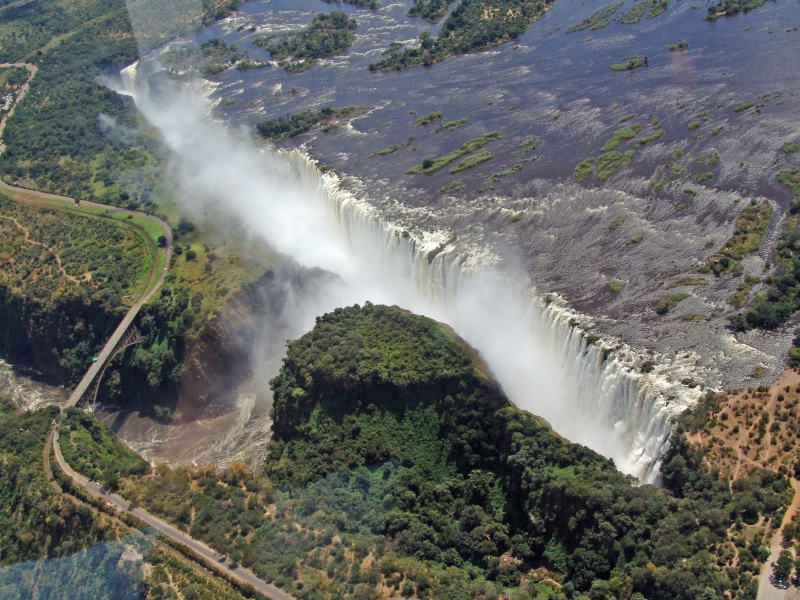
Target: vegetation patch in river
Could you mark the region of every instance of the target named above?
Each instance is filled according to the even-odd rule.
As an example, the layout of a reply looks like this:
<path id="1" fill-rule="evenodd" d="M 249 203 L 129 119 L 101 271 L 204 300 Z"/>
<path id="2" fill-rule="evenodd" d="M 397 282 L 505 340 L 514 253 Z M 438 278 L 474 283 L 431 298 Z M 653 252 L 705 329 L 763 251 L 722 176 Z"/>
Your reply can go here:
<path id="1" fill-rule="evenodd" d="M 759 249 L 773 214 L 772 206 L 767 202 L 758 203 L 755 199 L 749 206 L 745 207 L 737 218 L 735 230 L 733 234 L 714 255 L 708 258 L 706 264 L 697 271 L 701 273 L 712 273 L 717 277 L 729 274 L 740 274 L 742 270 L 741 259 Z"/>
<path id="2" fill-rule="evenodd" d="M 610 68 L 613 71 L 628 71 L 648 66 L 648 59 L 644 56 L 633 55 L 622 59 L 626 62 L 612 64 Z"/>
<path id="3" fill-rule="evenodd" d="M 765 4 L 767 0 L 724 0 L 716 4 L 712 4 L 708 6 L 707 13 L 703 18 L 706 20 L 715 20 L 724 16 L 730 16 L 758 8 Z"/>
<path id="4" fill-rule="evenodd" d="M 491 132 L 482 136 L 468 140 L 457 149 L 441 157 L 434 159 L 427 159 L 420 165 L 413 167 L 405 172 L 408 174 L 425 174 L 432 173 L 439 170 L 448 164 L 482 147 L 492 141 L 503 137 L 503 132 Z"/>
<path id="5" fill-rule="evenodd" d="M 338 108 L 326 107 L 316 112 L 304 111 L 258 123 L 256 127 L 259 134 L 264 138 L 276 141 L 296 136 L 313 130 L 320 129 L 327 131 L 335 126 L 336 120 L 352 118 L 366 113 L 371 107 L 364 105 L 352 105 Z"/>
<path id="6" fill-rule="evenodd" d="M 570 33 L 588 29 L 595 30 L 601 29 L 613 23 L 613 16 L 620 7 L 625 3 L 621 2 L 606 7 L 594 13 L 577 24 L 571 26 L 566 29 L 566 33 Z"/>
<path id="7" fill-rule="evenodd" d="M 689 47 L 689 43 L 685 39 L 681 39 L 675 44 L 671 44 L 666 46 L 667 49 L 671 51 L 685 50 Z"/>
<path id="8" fill-rule="evenodd" d="M 414 4 L 408 10 L 407 15 L 411 17 L 421 17 L 432 23 L 438 22 L 444 15 L 449 7 L 453 4 L 454 0 L 414 0 Z"/>
<path id="9" fill-rule="evenodd" d="M 376 9 L 380 7 L 379 1 L 375 0 L 322 0 L 327 3 L 342 2 L 348 4 L 353 5 L 360 8 L 365 8 Z"/>
<path id="10" fill-rule="evenodd" d="M 456 174 L 490 160 L 494 158 L 494 154 L 488 151 L 484 151 L 468 157 L 464 159 L 456 166 L 450 169 L 450 174 Z"/>
<path id="11" fill-rule="evenodd" d="M 792 153 L 797 151 L 800 150 L 800 143 L 793 143 L 787 142 L 782 145 L 782 150 L 786 153 Z"/>
<path id="12" fill-rule="evenodd" d="M 525 33 L 532 22 L 551 6 L 554 0 L 463 0 L 452 12 L 443 23 L 441 32 L 435 40 L 427 31 L 420 34 L 420 47 L 408 49 L 369 65 L 370 70 L 398 70 L 415 66 L 430 65 L 445 60 L 451 56 L 498 45 L 510 39 L 516 38 Z"/>
<path id="13" fill-rule="evenodd" d="M 800 165 L 789 171 L 781 171 L 778 176 L 780 181 L 791 188 L 796 195 L 789 210 L 789 215 L 774 251 L 775 258 L 784 273 L 764 279 L 767 286 L 766 294 L 758 296 L 752 306 L 745 312 L 734 315 L 730 320 L 733 327 L 738 330 L 743 331 L 754 328 L 773 329 L 785 323 L 800 307 L 800 231 L 797 227 L 800 210 Z M 793 346 L 798 346 L 797 339 Z M 800 351 L 795 355 L 800 357 Z"/>
<path id="14" fill-rule="evenodd" d="M 434 112 L 419 118 L 417 121 L 417 126 L 424 126 L 442 118 L 442 112 Z"/>
<path id="15" fill-rule="evenodd" d="M 607 152 L 617 148 L 621 141 L 628 140 L 633 138 L 642 131 L 643 126 L 639 124 L 633 124 L 628 126 L 618 129 L 604 145 L 601 149 L 601 152 Z"/>
<path id="16" fill-rule="evenodd" d="M 436 132 L 445 131 L 450 130 L 464 126 L 469 120 L 469 117 L 460 119 L 449 121 L 438 126 L 432 131 Z"/>
<path id="17" fill-rule="evenodd" d="M 331 13 L 318 13 L 307 27 L 301 31 L 288 33 L 281 36 L 269 36 L 256 38 L 252 43 L 269 51 L 273 59 L 290 72 L 302 72 L 315 67 L 317 59 L 332 55 L 344 50 L 352 44 L 357 23 L 355 19 L 349 18 L 345 11 L 335 11 Z"/>
<path id="18" fill-rule="evenodd" d="M 654 308 L 655 312 L 660 315 L 664 315 L 675 309 L 680 302 L 689 297 L 689 295 L 685 293 L 674 293 L 658 301 Z"/>
<path id="19" fill-rule="evenodd" d="M 651 19 L 665 12 L 668 7 L 668 0 L 653 0 L 651 1 L 637 2 L 626 12 L 619 17 L 618 22 L 624 24 L 634 24 L 639 23 L 645 12 L 650 11 L 646 18 Z"/>

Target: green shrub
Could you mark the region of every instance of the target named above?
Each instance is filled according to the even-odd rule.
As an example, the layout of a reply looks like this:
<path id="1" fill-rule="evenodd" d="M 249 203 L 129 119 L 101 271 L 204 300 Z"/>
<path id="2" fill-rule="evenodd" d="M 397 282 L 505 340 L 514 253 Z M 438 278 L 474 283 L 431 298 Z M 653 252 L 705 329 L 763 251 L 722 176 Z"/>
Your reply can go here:
<path id="1" fill-rule="evenodd" d="M 654 308 L 655 312 L 660 315 L 664 315 L 673 310 L 680 302 L 689 297 L 689 295 L 685 293 L 677 293 L 669 295 L 669 296 L 658 301 Z"/>

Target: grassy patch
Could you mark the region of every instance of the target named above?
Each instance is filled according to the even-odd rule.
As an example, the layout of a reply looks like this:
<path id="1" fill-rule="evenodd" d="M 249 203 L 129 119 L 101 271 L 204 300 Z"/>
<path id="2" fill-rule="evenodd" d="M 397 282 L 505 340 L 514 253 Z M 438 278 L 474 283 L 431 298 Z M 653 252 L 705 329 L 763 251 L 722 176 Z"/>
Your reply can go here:
<path id="1" fill-rule="evenodd" d="M 524 139 L 519 142 L 518 146 L 524 151 L 529 152 L 535 150 L 537 146 L 541 141 L 540 137 L 535 135 Z"/>
<path id="2" fill-rule="evenodd" d="M 615 151 L 608 152 L 597 157 L 597 174 L 600 182 L 604 182 L 612 176 L 616 172 L 631 163 L 634 156 L 634 152 L 631 150 L 622 153 Z"/>
<path id="3" fill-rule="evenodd" d="M 681 39 L 678 43 L 674 44 L 667 45 L 666 48 L 671 51 L 684 50 L 689 47 L 689 43 L 685 39 Z"/>
<path id="4" fill-rule="evenodd" d="M 463 118 L 446 122 L 436 127 L 433 131 L 436 132 L 451 130 L 457 128 L 463 127 L 469 120 L 469 118 Z"/>
<path id="5" fill-rule="evenodd" d="M 655 312 L 660 315 L 664 315 L 676 308 L 679 303 L 689 297 L 689 294 L 683 293 L 674 293 L 658 301 L 654 308 Z"/>
<path id="6" fill-rule="evenodd" d="M 635 4 L 626 12 L 619 17 L 618 22 L 624 24 L 634 24 L 639 23 L 645 12 L 649 11 L 647 18 L 652 19 L 666 11 L 668 6 L 668 0 L 646 0 L 648 1 L 639 2 Z"/>
<path id="7" fill-rule="evenodd" d="M 407 12 L 408 17 L 421 17 L 432 23 L 438 22 L 445 14 L 447 10 L 454 0 L 414 0 L 414 2 Z"/>
<path id="8" fill-rule="evenodd" d="M 613 280 L 608 283 L 608 287 L 615 293 L 619 293 L 625 288 L 626 282 L 618 280 Z"/>
<path id="9" fill-rule="evenodd" d="M 759 277 L 746 276 L 741 284 L 739 284 L 735 293 L 727 297 L 726 301 L 737 310 L 745 306 L 748 302 L 750 298 L 750 290 L 761 281 Z"/>
<path id="10" fill-rule="evenodd" d="M 767 0 L 723 0 L 716 4 L 712 4 L 707 7 L 707 14 L 702 18 L 705 20 L 715 20 L 723 16 L 731 16 L 743 11 L 753 10 L 765 4 Z"/>
<path id="11" fill-rule="evenodd" d="M 691 313 L 684 316 L 682 321 L 693 322 L 698 322 L 707 320 L 708 318 L 707 316 L 702 314 L 696 313 Z"/>
<path id="12" fill-rule="evenodd" d="M 439 188 L 440 193 L 456 192 L 464 190 L 467 186 L 462 179 L 457 179 Z"/>
<path id="13" fill-rule="evenodd" d="M 782 145 L 782 150 L 786 153 L 793 153 L 799 150 L 800 150 L 800 143 L 791 143 L 787 142 Z"/>
<path id="14" fill-rule="evenodd" d="M 577 182 L 584 183 L 592 175 L 596 161 L 595 157 L 589 157 L 580 162 L 574 169 L 574 176 Z"/>
<path id="15" fill-rule="evenodd" d="M 371 158 L 375 156 L 381 156 L 391 154 L 398 150 L 398 145 L 393 145 L 386 148 L 368 155 L 364 158 Z"/>
<path id="16" fill-rule="evenodd" d="M 424 126 L 429 124 L 434 121 L 438 120 L 442 118 L 442 112 L 434 112 L 419 118 L 417 121 L 417 126 Z"/>
<path id="17" fill-rule="evenodd" d="M 638 244 L 642 242 L 643 240 L 643 236 L 641 235 L 637 235 L 630 239 L 630 241 L 631 243 Z"/>
<path id="18" fill-rule="evenodd" d="M 494 154 L 488 151 L 484 151 L 468 157 L 464 159 L 456 166 L 450 169 L 450 174 L 456 174 L 490 160 L 494 158 Z"/>
<path id="19" fill-rule="evenodd" d="M 665 132 L 663 129 L 658 129 L 651 134 L 642 137 L 636 140 L 635 145 L 644 145 L 648 143 L 656 140 L 663 136 Z"/>
<path id="20" fill-rule="evenodd" d="M 711 131 L 712 135 L 716 135 L 718 134 L 724 130 L 724 126 L 721 125 L 716 127 Z"/>
<path id="21" fill-rule="evenodd" d="M 737 218 L 735 231 L 719 251 L 718 255 L 736 259 L 740 259 L 757 250 L 762 242 L 773 213 L 773 208 L 767 201 L 760 204 L 747 206 Z"/>
<path id="22" fill-rule="evenodd" d="M 739 102 L 735 108 L 735 112 L 739 113 L 747 110 L 755 106 L 755 102 L 749 100 L 747 101 Z"/>
<path id="23" fill-rule="evenodd" d="M 522 164 L 516 164 L 511 167 L 494 173 L 490 175 L 486 178 L 488 182 L 495 183 L 500 179 L 507 176 L 511 175 L 517 172 L 522 169 Z"/>
<path id="24" fill-rule="evenodd" d="M 611 65 L 610 69 L 614 71 L 627 71 L 637 69 L 648 65 L 648 58 L 636 55 L 623 58 L 623 63 L 616 63 Z"/>
<path id="25" fill-rule="evenodd" d="M 697 120 L 690 122 L 687 127 L 690 130 L 694 130 L 698 129 L 701 125 L 701 122 Z"/>
<path id="26" fill-rule="evenodd" d="M 518 222 L 522 220 L 523 216 L 522 213 L 516 213 L 509 218 L 509 224 L 513 224 Z"/>
<path id="27" fill-rule="evenodd" d="M 643 126 L 639 124 L 631 124 L 631 125 L 618 129 L 604 145 L 601 149 L 601 152 L 607 152 L 616 149 L 620 142 L 624 140 L 632 139 L 642 131 Z"/>
<path id="28" fill-rule="evenodd" d="M 594 13 L 580 22 L 566 29 L 566 33 L 570 33 L 588 29 L 595 30 L 601 29 L 609 25 L 613 22 L 612 18 L 618 9 L 622 7 L 624 3 L 620 3 L 609 6 Z"/>
<path id="29" fill-rule="evenodd" d="M 699 163 L 704 164 L 708 164 L 715 165 L 720 162 L 720 156 L 717 152 L 706 155 L 704 154 L 698 155 L 694 160 Z"/>
<path id="30" fill-rule="evenodd" d="M 503 137 L 503 133 L 498 131 L 488 133 L 482 136 L 468 140 L 457 149 L 441 157 L 434 159 L 428 159 L 421 165 L 415 166 L 405 172 L 408 174 L 428 174 L 439 170 L 448 164 L 482 147 L 492 141 Z"/>

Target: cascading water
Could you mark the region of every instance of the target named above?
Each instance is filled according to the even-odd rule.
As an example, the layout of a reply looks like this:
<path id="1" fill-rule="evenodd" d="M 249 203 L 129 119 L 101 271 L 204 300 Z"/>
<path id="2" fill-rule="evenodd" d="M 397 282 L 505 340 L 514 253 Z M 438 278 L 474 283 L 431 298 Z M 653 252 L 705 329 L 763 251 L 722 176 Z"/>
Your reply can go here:
<path id="1" fill-rule="evenodd" d="M 551 299 L 545 300 L 530 285 L 495 268 L 491 256 L 476 257 L 460 252 L 446 232 L 410 233 L 385 221 L 371 204 L 342 189 L 338 176 L 321 173 L 310 159 L 298 151 L 284 154 L 308 193 L 320 195 L 356 253 L 373 261 L 375 268 L 386 269 L 412 282 L 420 294 L 435 305 L 436 317 L 448 322 L 469 342 L 479 349 L 515 405 L 547 418 L 557 431 L 570 439 L 585 444 L 614 459 L 618 467 L 648 483 L 657 477 L 657 463 L 668 441 L 674 417 L 696 401 L 697 393 L 671 381 L 670 374 L 681 367 L 664 363 L 650 375 L 643 375 L 633 368 L 641 360 L 627 345 L 590 338 L 579 324 L 587 319 Z M 502 303 L 502 310 L 486 310 L 482 322 L 469 321 L 474 314 L 476 288 L 481 288 L 484 303 Z M 522 355 L 537 360 L 539 364 L 506 365 L 508 347 L 516 344 L 529 350 Z M 498 312 L 512 319 L 512 339 L 502 339 Z"/>
<path id="2" fill-rule="evenodd" d="M 239 217 L 278 249 L 308 266 L 318 266 L 340 273 L 347 289 L 334 291 L 316 310 L 329 310 L 343 303 L 368 300 L 396 304 L 446 322 L 481 353 L 513 403 L 547 419 L 557 432 L 614 459 L 620 469 L 648 482 L 657 478 L 657 462 L 671 431 L 671 418 L 693 403 L 697 394 L 672 381 L 672 371 L 681 367 L 660 357 L 652 357 L 661 364 L 651 373 L 643 376 L 636 367 L 641 361 L 639 355 L 624 345 L 586 335 L 587 318 L 566 308 L 560 300 L 546 301 L 531 285 L 525 274 L 506 267 L 490 250 L 466 249 L 449 231 L 413 232 L 389 222 L 370 201 L 347 191 L 335 174 L 322 174 L 311 160 L 299 152 L 258 154 L 250 146 L 207 118 L 207 105 L 198 105 L 198 98 L 176 93 L 154 104 L 138 86 L 135 66 L 122 73 L 124 92 L 133 96 L 144 115 L 160 130 L 176 161 L 179 185 L 192 204 L 215 203 Z M 309 329 L 313 322 L 299 324 Z"/>

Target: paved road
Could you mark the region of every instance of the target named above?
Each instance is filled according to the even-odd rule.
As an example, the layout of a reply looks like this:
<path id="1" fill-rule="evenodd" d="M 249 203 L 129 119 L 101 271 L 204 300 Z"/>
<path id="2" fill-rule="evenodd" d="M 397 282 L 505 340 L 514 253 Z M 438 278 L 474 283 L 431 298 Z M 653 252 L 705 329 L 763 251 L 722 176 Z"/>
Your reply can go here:
<path id="1" fill-rule="evenodd" d="M 59 445 L 57 427 L 53 433 L 53 446 L 56 460 L 61 469 L 77 484 L 84 488 L 91 495 L 112 504 L 117 510 L 127 511 L 176 542 L 192 550 L 206 560 L 212 568 L 235 578 L 241 582 L 251 585 L 258 591 L 276 600 L 295 600 L 292 596 L 258 578 L 253 572 L 243 567 L 232 568 L 231 563 L 219 561 L 220 554 L 204 544 L 185 534 L 158 518 L 139 508 L 128 511 L 130 503 L 118 495 L 104 491 L 98 486 L 73 470 L 65 461 Z"/>
<path id="2" fill-rule="evenodd" d="M 796 587 L 792 586 L 785 590 L 774 586 L 771 580 L 772 565 L 778 558 L 784 548 L 782 544 L 782 528 L 791 521 L 793 516 L 800 507 L 800 481 L 792 479 L 791 483 L 795 493 L 793 501 L 787 510 L 780 526 L 773 536 L 771 543 L 771 550 L 770 557 L 763 567 L 759 579 L 759 584 L 757 600 L 800 600 L 800 592 Z"/>

